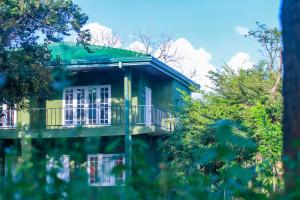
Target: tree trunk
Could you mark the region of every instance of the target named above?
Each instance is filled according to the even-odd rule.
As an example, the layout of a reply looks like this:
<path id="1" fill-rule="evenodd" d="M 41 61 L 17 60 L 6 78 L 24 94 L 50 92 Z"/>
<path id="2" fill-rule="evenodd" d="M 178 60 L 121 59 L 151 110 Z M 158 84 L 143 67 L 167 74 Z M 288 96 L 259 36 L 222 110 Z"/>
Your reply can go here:
<path id="1" fill-rule="evenodd" d="M 272 184 L 273 188 L 273 192 L 276 193 L 277 191 L 277 177 L 276 168 L 275 164 L 272 164 L 272 168 L 273 178 Z"/>
<path id="2" fill-rule="evenodd" d="M 4 153 L 4 140 L 0 140 L 0 179 L 1 179 L 3 175 L 4 177 L 5 171 L 5 167 L 4 158 L 5 160 Z"/>
<path id="3" fill-rule="evenodd" d="M 300 0 L 283 0 L 282 7 L 281 18 L 283 37 L 283 42 L 284 50 L 283 54 L 284 72 L 283 85 L 284 107 L 283 120 L 284 142 L 284 157 L 290 159 L 284 163 L 285 173 L 286 194 L 292 194 L 289 192 L 296 191 L 297 183 L 296 179 L 300 177 L 299 163 L 297 159 L 297 155 L 300 150 L 300 101 Z M 297 165 L 291 168 L 291 163 L 295 164 Z"/>
<path id="4" fill-rule="evenodd" d="M 276 99 L 276 95 L 277 91 L 278 90 L 280 85 L 282 73 L 281 75 L 282 72 L 278 72 L 276 76 L 276 80 L 274 85 L 271 91 L 271 96 L 273 101 Z"/>

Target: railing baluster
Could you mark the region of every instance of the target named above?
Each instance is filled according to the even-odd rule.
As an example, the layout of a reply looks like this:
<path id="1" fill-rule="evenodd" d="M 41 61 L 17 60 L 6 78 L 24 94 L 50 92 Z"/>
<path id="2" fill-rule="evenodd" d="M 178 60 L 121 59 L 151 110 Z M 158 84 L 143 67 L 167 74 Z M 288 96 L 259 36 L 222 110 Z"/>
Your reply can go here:
<path id="1" fill-rule="evenodd" d="M 33 108 L 28 110 L 30 123 L 30 128 L 52 128 L 60 126 L 85 125 L 109 125 L 106 121 L 107 114 L 101 112 L 101 111 L 105 112 L 109 111 L 110 125 L 120 125 L 124 124 L 124 106 L 97 106 L 90 107 L 84 107 L 76 108 L 78 107 L 58 108 Z M 158 107 L 151 105 L 132 105 L 132 125 L 155 126 L 167 130 L 171 132 L 174 130 L 174 124 L 176 123 L 176 119 L 171 114 L 164 110 Z M 6 127 L 10 128 L 15 127 L 16 123 L 16 119 L 22 122 L 21 119 L 17 119 L 16 112 L 15 108 L 8 108 L 2 112 L 6 114 L 5 115 L 6 119 L 0 119 L 0 128 Z"/>
<path id="2" fill-rule="evenodd" d="M 48 114 L 48 113 L 46 109 L 45 108 L 45 112 L 46 118 L 45 125 L 47 128 L 48 121 L 48 117 L 49 119 Z"/>
<path id="3" fill-rule="evenodd" d="M 54 124 L 52 122 L 51 125 L 58 125 L 57 124 L 57 119 L 56 121 L 57 115 L 57 109 L 54 109 Z"/>

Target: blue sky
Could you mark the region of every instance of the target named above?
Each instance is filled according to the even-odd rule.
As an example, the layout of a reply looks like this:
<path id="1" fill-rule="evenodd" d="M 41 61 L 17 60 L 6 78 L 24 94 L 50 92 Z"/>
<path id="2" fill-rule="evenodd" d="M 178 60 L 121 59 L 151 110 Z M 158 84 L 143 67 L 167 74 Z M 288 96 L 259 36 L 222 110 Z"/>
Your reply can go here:
<path id="1" fill-rule="evenodd" d="M 237 52 L 244 52 L 249 54 L 252 62 L 256 62 L 259 56 L 257 50 L 258 47 L 256 42 L 250 38 L 246 38 L 236 33 L 235 27 L 239 26 L 252 29 L 255 25 L 256 21 L 267 24 L 270 27 L 279 27 L 279 14 L 280 0 L 150 0 L 146 1 L 138 0 L 74 0 L 83 10 L 89 17 L 89 22 L 97 22 L 110 28 L 118 33 L 125 42 L 130 41 L 130 36 L 139 29 L 146 31 L 150 30 L 154 34 L 158 34 L 165 33 L 173 37 L 174 39 L 182 37 L 186 39 L 196 48 L 203 48 L 212 55 L 210 62 L 217 67 L 223 63 L 228 62 Z"/>

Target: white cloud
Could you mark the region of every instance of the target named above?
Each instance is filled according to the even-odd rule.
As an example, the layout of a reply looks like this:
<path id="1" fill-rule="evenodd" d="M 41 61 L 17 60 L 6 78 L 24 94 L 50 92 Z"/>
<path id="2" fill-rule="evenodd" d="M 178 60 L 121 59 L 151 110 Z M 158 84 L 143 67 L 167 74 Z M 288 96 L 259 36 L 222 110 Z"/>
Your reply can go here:
<path id="1" fill-rule="evenodd" d="M 141 52 L 142 53 L 146 53 L 151 52 L 152 50 L 152 49 L 150 46 L 148 52 L 147 51 L 145 46 L 142 42 L 138 41 L 132 41 L 134 42 L 130 43 L 128 47 L 126 48 L 133 51 Z"/>
<path id="2" fill-rule="evenodd" d="M 196 48 L 185 38 L 179 38 L 174 41 L 170 41 L 170 47 L 168 50 L 168 55 L 174 56 L 174 57 L 178 58 L 177 61 L 172 61 L 165 63 L 167 64 L 176 70 L 200 84 L 202 89 L 208 89 L 206 88 L 212 84 L 207 76 L 209 71 L 216 69 L 210 62 L 212 58 L 211 54 L 202 48 Z M 160 47 L 157 49 L 152 49 L 150 46 L 150 49 L 146 50 L 144 45 L 139 41 L 136 40 L 129 44 L 130 45 L 126 48 L 131 50 L 145 53 L 152 52 L 154 57 L 159 57 L 160 53 Z M 160 60 L 163 61 L 165 60 Z"/>
<path id="3" fill-rule="evenodd" d="M 235 26 L 237 27 L 234 27 L 236 33 L 241 36 L 246 36 L 248 34 L 249 30 L 247 27 L 239 26 Z"/>
<path id="4" fill-rule="evenodd" d="M 253 67 L 253 62 L 251 62 L 249 54 L 244 52 L 238 52 L 229 60 L 228 65 L 229 66 L 236 71 L 239 69 L 248 69 Z"/>
<path id="5" fill-rule="evenodd" d="M 175 57 L 178 59 L 175 61 L 170 61 L 165 64 L 167 64 L 176 70 L 200 84 L 202 89 L 207 89 L 211 84 L 211 82 L 207 76 L 209 71 L 216 69 L 211 63 L 212 55 L 203 48 L 196 48 L 185 38 L 179 38 L 174 41 L 170 41 L 170 47 L 167 54 Z M 126 48 L 128 49 L 140 52 L 146 52 L 145 47 L 140 41 L 134 41 Z M 149 49 L 148 52 L 153 52 L 153 57 L 159 57 L 160 53 L 160 48 L 156 49 Z"/>
<path id="6" fill-rule="evenodd" d="M 182 37 L 170 42 L 169 54 L 176 52 L 176 56 L 181 58 L 176 62 L 172 62 L 166 63 L 171 67 L 200 84 L 202 89 L 207 89 L 207 86 L 209 86 L 212 84 L 207 76 L 209 71 L 215 70 L 215 66 L 211 64 L 212 55 L 207 51 L 203 48 L 195 48 L 187 39 Z M 89 29 L 92 35 L 92 43 L 98 45 L 115 47 L 120 48 L 126 48 L 122 44 L 120 37 L 114 33 L 112 29 L 103 25 L 99 23 L 95 22 L 96 23 L 90 23 L 84 26 L 82 30 Z M 146 53 L 145 47 L 140 41 L 136 40 L 129 44 L 127 48 L 134 51 L 142 52 Z M 153 52 L 154 57 L 159 55 L 159 49 L 154 49 L 150 47 L 147 52 Z"/>
<path id="7" fill-rule="evenodd" d="M 96 22 L 94 23 L 90 23 L 85 25 L 82 29 L 84 30 L 89 29 L 92 36 L 91 43 L 96 45 L 107 46 L 118 48 L 119 48 L 123 45 L 122 44 L 120 37 L 110 28 Z"/>
<path id="8" fill-rule="evenodd" d="M 171 54 L 176 51 L 176 55 L 180 58 L 177 62 L 173 62 L 167 63 L 176 70 L 182 73 L 186 76 L 190 78 L 201 85 L 202 89 L 208 89 L 206 88 L 212 84 L 207 76 L 209 71 L 216 69 L 211 63 L 212 55 L 203 48 L 196 48 L 185 38 L 179 38 L 176 40 L 171 42 L 171 46 L 170 51 Z M 155 56 L 159 55 L 159 49 L 154 54 Z"/>

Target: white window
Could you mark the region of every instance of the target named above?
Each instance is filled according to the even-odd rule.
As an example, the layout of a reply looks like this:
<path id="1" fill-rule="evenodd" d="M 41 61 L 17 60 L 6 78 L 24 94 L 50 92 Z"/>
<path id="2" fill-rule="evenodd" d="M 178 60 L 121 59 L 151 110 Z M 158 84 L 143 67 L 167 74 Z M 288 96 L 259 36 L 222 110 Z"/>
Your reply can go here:
<path id="1" fill-rule="evenodd" d="M 65 116 L 64 120 L 64 124 L 67 125 L 73 125 L 73 116 L 74 118 L 73 113 L 73 89 L 66 89 L 64 93 L 64 116 Z"/>
<path id="2" fill-rule="evenodd" d="M 88 175 L 88 179 L 89 185 L 94 186 L 108 186 L 121 185 L 124 183 L 125 177 L 125 172 L 123 169 L 125 159 L 123 154 L 96 154 L 92 155 L 88 155 L 88 169 L 87 167 Z"/>
<path id="3" fill-rule="evenodd" d="M 17 116 L 16 109 L 12 107 L 10 107 L 6 104 L 0 101 L 0 128 L 11 128 L 16 126 Z"/>
<path id="4" fill-rule="evenodd" d="M 72 87 L 64 89 L 63 98 L 64 98 L 63 103 L 63 123 L 65 126 L 72 125 L 72 126 L 77 125 L 96 125 L 111 124 L 110 114 L 111 116 L 111 88 L 108 84 L 103 86 L 88 86 Z"/>
<path id="5" fill-rule="evenodd" d="M 47 161 L 46 164 L 46 169 L 47 173 L 51 173 L 51 171 L 55 171 L 57 178 L 66 182 L 69 182 L 70 178 L 70 160 L 69 155 L 63 155 L 56 159 L 53 157 L 46 156 Z M 47 174 L 46 179 L 47 184 L 52 184 L 54 180 L 52 178 L 49 174 L 48 176 Z"/>

